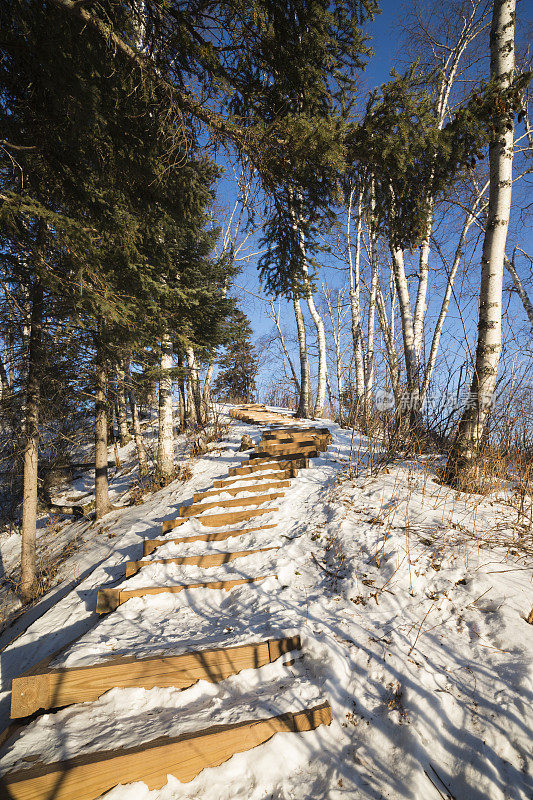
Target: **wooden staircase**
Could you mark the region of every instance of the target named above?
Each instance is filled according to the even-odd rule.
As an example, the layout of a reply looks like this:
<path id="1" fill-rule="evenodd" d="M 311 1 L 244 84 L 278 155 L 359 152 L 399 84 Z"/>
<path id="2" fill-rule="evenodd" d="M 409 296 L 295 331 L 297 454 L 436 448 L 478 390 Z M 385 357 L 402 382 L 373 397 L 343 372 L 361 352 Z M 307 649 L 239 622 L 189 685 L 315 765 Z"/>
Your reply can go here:
<path id="1" fill-rule="evenodd" d="M 152 564 L 172 565 L 172 569 L 192 565 L 200 569 L 232 564 L 236 560 L 279 549 L 267 539 L 277 523 L 261 524 L 261 516 L 274 514 L 279 510 L 269 504 L 284 496 L 299 469 L 309 466 L 309 459 L 326 449 L 331 437 L 328 429 L 287 424 L 287 416 L 270 412 L 263 406 L 252 404 L 232 408 L 230 416 L 255 425 L 270 425 L 242 465 L 229 470 L 229 478 L 215 481 L 212 489 L 194 494 L 192 505 L 180 508 L 179 517 L 163 522 L 161 538 L 144 540 L 141 559 L 125 563 L 125 582 L 117 588 L 102 587 L 98 592 L 96 612 L 109 615 L 130 598 L 210 588 L 229 591 L 239 585 L 259 583 L 273 576 L 272 572 L 250 577 L 229 573 L 227 579 L 184 582 L 164 586 L 150 585 L 128 588 L 127 580 Z M 176 737 L 162 737 L 132 748 L 93 752 L 50 764 L 35 763 L 22 770 L 10 771 L 0 779 L 0 797 L 25 800 L 92 800 L 116 785 L 142 780 L 151 790 L 163 787 L 170 773 L 183 782 L 192 780 L 203 768 L 220 765 L 234 754 L 263 744 L 278 732 L 302 732 L 332 722 L 331 709 L 326 702 L 301 711 L 210 728 Z M 24 736 L 24 721 L 30 716 L 73 704 L 92 702 L 112 688 L 188 687 L 201 680 L 217 683 L 245 669 L 262 667 L 302 647 L 299 635 L 234 646 L 201 649 L 177 655 L 163 653 L 152 657 L 121 656 L 83 667 L 51 667 L 52 663 L 73 641 L 12 681 L 11 717 L 23 725 L 13 729 L 13 735 Z M 216 548 L 199 555 L 184 555 L 171 558 L 147 558 L 166 545 L 181 546 L 191 542 L 217 543 Z M 232 538 L 254 532 L 264 532 L 265 546 L 251 550 L 224 550 Z M 202 525 L 222 530 L 171 537 L 164 535 L 194 518 Z M 255 520 L 258 525 L 231 528 Z"/>

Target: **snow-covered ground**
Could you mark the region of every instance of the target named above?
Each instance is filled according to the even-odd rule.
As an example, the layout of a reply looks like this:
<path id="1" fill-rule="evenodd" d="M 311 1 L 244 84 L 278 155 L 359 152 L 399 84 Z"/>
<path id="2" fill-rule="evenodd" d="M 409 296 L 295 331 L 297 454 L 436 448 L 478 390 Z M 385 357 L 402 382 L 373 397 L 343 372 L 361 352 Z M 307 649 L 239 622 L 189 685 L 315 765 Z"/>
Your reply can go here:
<path id="1" fill-rule="evenodd" d="M 186 483 L 175 482 L 140 505 L 111 513 L 100 526 L 87 527 L 85 548 L 64 564 L 66 580 L 3 635 L 5 641 L 21 633 L 0 655 L 2 686 L 0 709 L 6 721 L 11 678 L 79 636 L 54 662 L 54 666 L 82 666 L 122 654 L 143 656 L 233 645 L 300 633 L 303 648 L 288 667 L 286 657 L 258 670 L 246 670 L 216 685 L 202 681 L 182 692 L 172 689 L 114 689 L 96 701 L 41 716 L 3 754 L 0 771 L 21 767 L 28 754 L 45 762 L 108 748 L 111 736 L 116 748 L 223 723 L 266 717 L 329 700 L 334 723 L 305 734 L 278 734 L 259 748 L 242 753 L 184 785 L 171 776 L 163 790 L 150 791 L 141 783 L 117 787 L 105 796 L 107 800 L 236 799 L 378 798 L 429 800 L 531 800 L 533 794 L 532 732 L 533 728 L 533 627 L 524 620 L 533 605 L 533 561 L 530 541 L 513 531 L 513 515 L 504 499 L 460 494 L 436 483 L 434 461 L 397 462 L 374 476 L 367 466 L 368 443 L 326 420 L 334 435 L 330 447 L 292 480 L 283 497 L 267 502 L 264 509 L 279 509 L 231 528 L 239 530 L 272 523 L 276 526 L 213 542 L 168 543 L 146 559 L 278 547 L 205 570 L 195 566 L 151 565 L 124 581 L 124 561 L 141 558 L 143 538 L 161 538 L 161 522 L 179 515 L 179 508 L 241 461 L 238 449 L 243 432 L 258 440 L 261 430 L 233 420 L 229 436 L 215 451 L 190 463 L 194 476 Z M 130 587 L 261 576 L 266 580 L 225 590 L 199 589 L 132 599 L 101 620 L 94 612 L 97 589 L 105 585 Z M 165 535 L 167 539 L 215 531 L 192 519 Z M 247 497 L 250 481 L 237 477 L 231 487 L 242 486 Z M 259 473 L 256 483 L 267 482 L 269 473 Z M 74 568 L 79 578 L 72 589 Z"/>

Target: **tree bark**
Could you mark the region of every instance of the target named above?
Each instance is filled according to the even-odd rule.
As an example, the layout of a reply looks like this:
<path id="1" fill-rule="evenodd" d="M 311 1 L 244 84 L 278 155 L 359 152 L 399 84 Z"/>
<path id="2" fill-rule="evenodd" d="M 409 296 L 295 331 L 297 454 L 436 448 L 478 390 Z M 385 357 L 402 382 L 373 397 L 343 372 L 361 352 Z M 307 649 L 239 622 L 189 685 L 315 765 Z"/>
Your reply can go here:
<path id="1" fill-rule="evenodd" d="M 172 378 L 171 371 L 173 364 L 172 358 L 173 348 L 169 333 L 165 333 L 162 338 L 161 347 L 159 391 L 159 419 L 158 442 L 156 471 L 158 478 L 162 481 L 170 481 L 174 474 L 174 449 L 172 395 Z"/>
<path id="2" fill-rule="evenodd" d="M 103 321 L 99 319 L 96 342 L 95 389 L 95 515 L 97 520 L 113 509 L 109 497 L 108 472 L 108 439 L 107 396 L 107 378 Z"/>
<path id="3" fill-rule="evenodd" d="M 187 414 L 187 403 L 185 389 L 185 384 L 183 370 L 183 356 L 180 350 L 178 350 L 178 365 L 179 369 L 178 380 L 179 404 L 179 410 L 180 430 L 182 431 L 186 428 Z"/>
<path id="4" fill-rule="evenodd" d="M 492 402 L 492 397 L 496 384 L 501 346 L 502 289 L 506 240 L 509 221 L 512 189 L 513 141 L 514 126 L 511 117 L 504 112 L 494 118 L 495 132 L 489 146 L 490 180 L 488 211 L 482 254 L 478 331 L 475 367 L 468 402 L 459 423 L 458 432 L 447 468 L 448 477 L 454 479 L 468 469 L 478 452 Z M 490 77 L 492 82 L 503 90 L 509 87 L 513 79 L 514 63 L 515 0 L 494 0 L 490 40 Z"/>
<path id="5" fill-rule="evenodd" d="M 372 406 L 374 363 L 375 317 L 378 287 L 378 267 L 376 253 L 375 201 L 374 194 L 373 179 L 371 186 L 370 211 L 370 217 L 368 225 L 369 243 L 369 257 L 371 269 L 371 279 L 370 294 L 368 312 L 368 327 L 366 361 L 365 388 L 365 423 L 368 427 L 370 414 Z"/>
<path id="6" fill-rule="evenodd" d="M 418 361 L 416 353 L 413 320 L 402 251 L 394 247 L 391 247 L 392 260 L 394 280 L 398 297 L 402 326 L 408 395 L 407 404 L 410 413 L 409 415 L 412 422 L 418 413 L 419 401 L 419 376 Z"/>
<path id="7" fill-rule="evenodd" d="M 516 270 L 514 264 L 514 254 L 512 262 L 505 255 L 504 259 L 505 265 L 513 281 L 513 285 L 522 302 L 523 306 L 533 330 L 533 306 Z"/>
<path id="8" fill-rule="evenodd" d="M 133 432 L 137 454 L 140 478 L 147 476 L 149 470 L 146 450 L 140 424 L 135 388 L 128 358 L 125 370 L 127 381 L 127 393 L 129 402 L 132 421 Z"/>
<path id="9" fill-rule="evenodd" d="M 349 286 L 352 336 L 355 366 L 356 389 L 355 408 L 356 418 L 359 418 L 363 409 L 365 392 L 365 377 L 361 319 L 360 296 L 360 261 L 362 226 L 362 212 L 363 190 L 361 189 L 358 200 L 358 217 L 356 235 L 355 261 L 352 256 L 351 223 L 354 189 L 351 190 L 349 202 L 347 228 L 347 244 L 349 267 Z"/>
<path id="10" fill-rule="evenodd" d="M 116 366 L 116 401 L 117 419 L 120 447 L 124 446 L 130 442 L 132 438 L 128 430 L 124 381 L 125 372 L 123 359 L 118 359 Z"/>
<path id="11" fill-rule="evenodd" d="M 22 601 L 27 604 L 35 595 L 37 586 L 36 561 L 36 537 L 38 482 L 39 407 L 40 403 L 40 368 L 42 360 L 42 333 L 44 300 L 42 282 L 37 278 L 32 288 L 26 391 L 24 435 L 24 464 L 21 555 L 21 581 L 20 592 Z"/>
<path id="12" fill-rule="evenodd" d="M 304 319 L 299 298 L 293 297 L 293 304 L 297 328 L 300 360 L 300 385 L 299 402 L 296 414 L 297 417 L 306 418 L 311 417 L 310 406 L 310 376 L 309 363 L 307 355 L 306 332 Z"/>
<path id="13" fill-rule="evenodd" d="M 196 420 L 197 424 L 202 424 L 203 419 L 199 377 L 196 355 L 192 346 L 188 344 L 186 351 L 188 374 L 189 395 L 194 407 Z"/>

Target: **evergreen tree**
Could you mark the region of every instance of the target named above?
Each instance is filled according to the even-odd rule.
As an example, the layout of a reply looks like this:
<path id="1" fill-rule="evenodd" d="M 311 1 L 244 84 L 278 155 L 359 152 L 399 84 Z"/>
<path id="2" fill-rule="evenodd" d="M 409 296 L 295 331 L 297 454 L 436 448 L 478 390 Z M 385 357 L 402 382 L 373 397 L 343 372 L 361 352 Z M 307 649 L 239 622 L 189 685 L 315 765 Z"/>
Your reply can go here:
<path id="1" fill-rule="evenodd" d="M 214 394 L 230 402 L 251 402 L 255 391 L 255 380 L 258 369 L 257 355 L 251 339 L 252 331 L 248 318 L 241 310 L 236 309 L 233 313 L 228 326 L 227 334 L 228 342 L 225 347 L 223 355 L 218 361 L 219 369 L 213 388 Z"/>

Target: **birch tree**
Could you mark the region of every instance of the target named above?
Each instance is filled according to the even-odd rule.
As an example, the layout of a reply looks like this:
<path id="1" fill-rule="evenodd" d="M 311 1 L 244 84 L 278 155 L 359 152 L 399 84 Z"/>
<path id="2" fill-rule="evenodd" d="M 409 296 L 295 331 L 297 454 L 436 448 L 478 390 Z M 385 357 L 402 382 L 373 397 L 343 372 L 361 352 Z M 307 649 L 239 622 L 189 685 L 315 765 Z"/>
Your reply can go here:
<path id="1" fill-rule="evenodd" d="M 479 451 L 481 439 L 490 409 L 496 383 L 501 344 L 502 289 L 506 240 L 511 207 L 513 152 L 513 114 L 503 101 L 495 105 L 493 120 L 493 133 L 489 146 L 490 179 L 488 211 L 481 261 L 478 331 L 475 365 L 468 403 L 461 418 L 456 439 L 447 467 L 447 476 L 454 480 L 467 469 Z M 504 92 L 513 84 L 515 41 L 516 0 L 494 0 L 490 41 L 490 79 L 496 91 Z"/>

